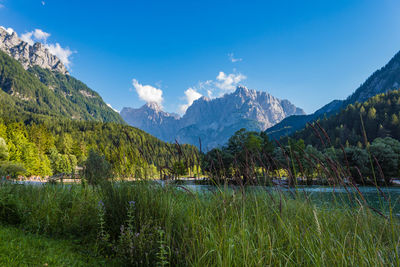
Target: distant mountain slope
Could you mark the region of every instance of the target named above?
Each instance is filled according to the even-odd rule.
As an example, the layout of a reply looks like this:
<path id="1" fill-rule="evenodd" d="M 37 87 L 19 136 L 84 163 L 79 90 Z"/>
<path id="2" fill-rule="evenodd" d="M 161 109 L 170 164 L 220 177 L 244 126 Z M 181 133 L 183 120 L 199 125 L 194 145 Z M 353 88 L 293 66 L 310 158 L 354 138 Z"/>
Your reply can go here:
<path id="1" fill-rule="evenodd" d="M 121 111 L 121 115 L 128 124 L 143 130 L 163 140 L 173 141 L 173 137 L 176 131 L 175 127 L 178 127 L 179 122 L 178 121 L 180 116 L 162 111 L 161 107 L 155 103 L 148 103 L 143 106 L 137 109 L 131 108 L 123 108 Z"/>
<path id="2" fill-rule="evenodd" d="M 306 115 L 296 115 L 290 116 L 273 126 L 267 129 L 266 132 L 269 136 L 273 138 L 278 139 L 283 136 L 287 136 L 292 134 L 297 131 L 305 127 L 307 123 L 319 118 L 323 118 L 324 116 L 328 116 L 338 111 L 343 105 L 344 101 L 340 100 L 334 100 L 312 114 Z"/>
<path id="3" fill-rule="evenodd" d="M 156 104 L 147 104 L 139 109 L 125 108 L 121 111 L 121 116 L 131 125 L 142 129 L 160 138 L 165 141 L 175 141 L 175 138 L 178 142 L 199 145 L 199 138 L 202 143 L 202 148 L 209 149 L 219 145 L 223 145 L 234 132 L 242 128 L 258 131 L 264 130 L 280 121 L 288 116 L 296 114 L 298 115 L 305 114 L 303 110 L 293 105 L 287 100 L 281 100 L 274 97 L 267 93 L 248 89 L 240 85 L 235 92 L 216 99 L 210 99 L 203 97 L 195 101 L 188 109 L 183 117 L 179 118 L 163 111 Z"/>
<path id="4" fill-rule="evenodd" d="M 356 102 L 361 103 L 378 94 L 384 93 L 390 90 L 394 90 L 400 88 L 400 52 L 398 52 L 386 65 L 372 74 L 352 95 L 347 98 L 344 105 L 352 104 Z"/>
<path id="5" fill-rule="evenodd" d="M 317 134 L 321 136 L 327 146 L 331 145 L 326 139 L 322 129 L 326 132 L 329 137 L 330 141 L 334 146 L 338 147 L 347 143 L 351 145 L 365 145 L 364 134 L 364 130 L 369 142 L 379 137 L 391 137 L 400 140 L 400 91 L 396 90 L 381 94 L 376 95 L 362 103 L 350 104 L 338 113 L 328 118 L 317 120 L 318 124 L 314 123 L 300 131 L 296 132 L 292 137 L 296 139 L 303 139 L 306 144 L 311 144 L 315 146 L 323 147 L 323 144 Z"/>
<path id="6" fill-rule="evenodd" d="M 72 119 L 106 121 L 124 123 L 121 117 L 104 103 L 101 97 L 95 92 L 90 89 L 83 83 L 68 75 L 35 66 L 26 71 L 20 63 L 2 51 L 0 51 L 0 95 L 2 99 L 2 104 L 6 103 L 17 110 L 54 117 L 63 117 Z"/>
<path id="7" fill-rule="evenodd" d="M 400 88 L 400 52 L 398 52 L 386 65 L 372 74 L 354 93 L 345 100 L 337 100 L 333 101 L 314 113 L 306 116 L 288 117 L 266 131 L 267 134 L 278 139 L 281 136 L 289 135 L 305 127 L 307 123 L 319 118 L 323 118 L 325 116 L 329 116 L 338 112 L 343 107 L 357 102 L 361 103 L 376 95 Z"/>

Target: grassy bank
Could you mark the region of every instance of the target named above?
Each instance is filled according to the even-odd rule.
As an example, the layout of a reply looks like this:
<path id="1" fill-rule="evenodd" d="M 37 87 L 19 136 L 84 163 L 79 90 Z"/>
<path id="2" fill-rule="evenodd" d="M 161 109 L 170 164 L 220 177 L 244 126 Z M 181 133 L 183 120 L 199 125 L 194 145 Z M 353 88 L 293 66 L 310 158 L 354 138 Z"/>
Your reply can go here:
<path id="1" fill-rule="evenodd" d="M 14 227 L 0 226 L 0 265 L 3 266 L 104 266 L 113 263 L 103 258 L 88 254 L 84 247 L 69 240 L 53 239 L 46 237 L 40 236 L 36 234 L 28 233 Z"/>
<path id="2" fill-rule="evenodd" d="M 244 194 L 240 191 L 234 192 L 218 191 L 204 195 L 190 193 L 183 188 L 163 187 L 146 183 L 117 183 L 95 188 L 73 185 L 64 187 L 58 186 L 40 186 L 4 185 L 0 186 L 0 221 L 31 232 L 71 240 L 78 240 L 99 257 L 106 255 L 132 265 L 153 265 L 233 266 L 298 265 L 302 266 L 321 265 L 347 265 L 366 266 L 399 265 L 400 226 L 398 219 L 383 217 L 361 205 L 355 208 L 336 207 L 334 203 L 328 209 L 317 207 L 312 203 L 299 197 L 275 194 Z"/>

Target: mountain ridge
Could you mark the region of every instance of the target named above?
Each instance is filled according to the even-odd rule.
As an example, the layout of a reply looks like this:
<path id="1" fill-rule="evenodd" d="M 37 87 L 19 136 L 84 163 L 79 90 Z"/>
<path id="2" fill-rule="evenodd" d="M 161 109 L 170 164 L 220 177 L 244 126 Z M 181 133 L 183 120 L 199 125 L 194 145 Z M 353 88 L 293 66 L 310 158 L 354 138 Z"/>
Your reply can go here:
<path id="1" fill-rule="evenodd" d="M 25 70 L 21 63 L 0 49 L 0 99 L 3 105 L 8 105 L 11 111 L 16 107 L 19 112 L 28 116 L 28 114 L 52 117 L 60 117 L 78 120 L 92 120 L 124 123 L 123 119 L 104 102 L 99 94 L 89 88 L 83 83 L 69 75 L 60 72 L 42 68 L 36 65 Z"/>
<path id="2" fill-rule="evenodd" d="M 312 114 L 303 116 L 291 117 L 286 118 L 280 122 L 266 130 L 266 133 L 273 138 L 279 138 L 282 136 L 290 135 L 303 128 L 311 121 L 338 113 L 343 108 L 344 108 L 350 104 L 361 103 L 376 95 L 387 92 L 391 90 L 397 90 L 400 86 L 400 51 L 393 56 L 386 65 L 377 70 L 366 79 L 364 83 L 359 86 L 353 93 L 343 100 L 334 100 L 324 106 Z"/>
<path id="3" fill-rule="evenodd" d="M 156 136 L 165 141 L 194 144 L 199 146 L 199 139 L 205 149 L 212 148 L 219 145 L 223 145 L 234 132 L 242 128 L 258 131 L 267 129 L 270 126 L 290 115 L 295 114 L 306 114 L 303 110 L 293 105 L 287 100 L 281 100 L 265 92 L 249 89 L 243 86 L 238 86 L 235 92 L 214 99 L 210 99 L 204 96 L 194 101 L 183 116 L 179 118 L 163 111 L 151 110 L 151 106 L 147 104 L 137 109 L 123 107 L 120 114 L 125 121 L 132 126 L 137 127 Z"/>

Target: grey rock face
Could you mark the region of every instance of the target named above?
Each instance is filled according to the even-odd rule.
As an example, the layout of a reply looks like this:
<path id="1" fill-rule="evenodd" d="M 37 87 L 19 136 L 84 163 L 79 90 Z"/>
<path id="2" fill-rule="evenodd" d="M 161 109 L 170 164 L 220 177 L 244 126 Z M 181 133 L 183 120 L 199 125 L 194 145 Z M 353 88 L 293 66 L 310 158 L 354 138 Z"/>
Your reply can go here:
<path id="1" fill-rule="evenodd" d="M 25 42 L 21 40 L 15 32 L 9 33 L 4 28 L 0 27 L 0 49 L 21 63 L 24 68 L 27 69 L 32 66 L 36 65 L 46 69 L 57 71 L 63 74 L 69 74 L 66 68 L 59 58 L 49 52 L 49 51 L 45 46 L 40 43 L 36 43 L 32 46 Z"/>
<path id="2" fill-rule="evenodd" d="M 226 143 L 229 138 L 238 130 L 242 128 L 249 130 L 262 131 L 276 124 L 288 116 L 305 114 L 303 110 L 293 105 L 287 100 L 281 100 L 265 92 L 251 90 L 239 85 L 236 91 L 219 98 L 213 99 L 202 97 L 195 101 L 187 110 L 185 114 L 182 118 L 177 117 L 163 111 L 155 104 L 147 104 L 139 109 L 125 108 L 121 111 L 121 115 L 126 122 L 131 125 L 139 128 L 165 141 L 173 142 L 176 140 L 181 143 L 187 143 L 199 146 L 199 140 L 200 138 L 204 151 Z"/>

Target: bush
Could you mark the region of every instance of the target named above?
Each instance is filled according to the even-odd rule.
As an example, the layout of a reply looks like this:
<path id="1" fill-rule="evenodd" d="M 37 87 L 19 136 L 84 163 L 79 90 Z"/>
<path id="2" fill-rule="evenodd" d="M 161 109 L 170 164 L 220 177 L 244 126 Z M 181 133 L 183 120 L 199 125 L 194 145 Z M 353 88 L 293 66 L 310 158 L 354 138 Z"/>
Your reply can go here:
<path id="1" fill-rule="evenodd" d="M 14 191 L 12 187 L 7 187 L 7 189 L 3 191 L 2 189 L 2 194 L 0 194 L 0 221 L 6 224 L 15 225 L 19 225 L 22 221 L 22 216 L 21 211 L 18 205 L 19 201 L 14 197 L 16 197 L 13 191 Z"/>
<path id="2" fill-rule="evenodd" d="M 17 175 L 22 175 L 26 173 L 26 169 L 22 165 L 18 163 L 6 162 L 0 162 L 0 177 L 9 175 L 13 178 L 17 178 L 19 176 Z"/>
<path id="3" fill-rule="evenodd" d="M 106 158 L 95 151 L 96 150 L 90 149 L 88 157 L 84 165 L 83 177 L 86 179 L 89 184 L 93 185 L 97 185 L 107 180 L 111 177 L 112 173 L 111 172 L 111 166 L 109 162 L 105 159 Z"/>

